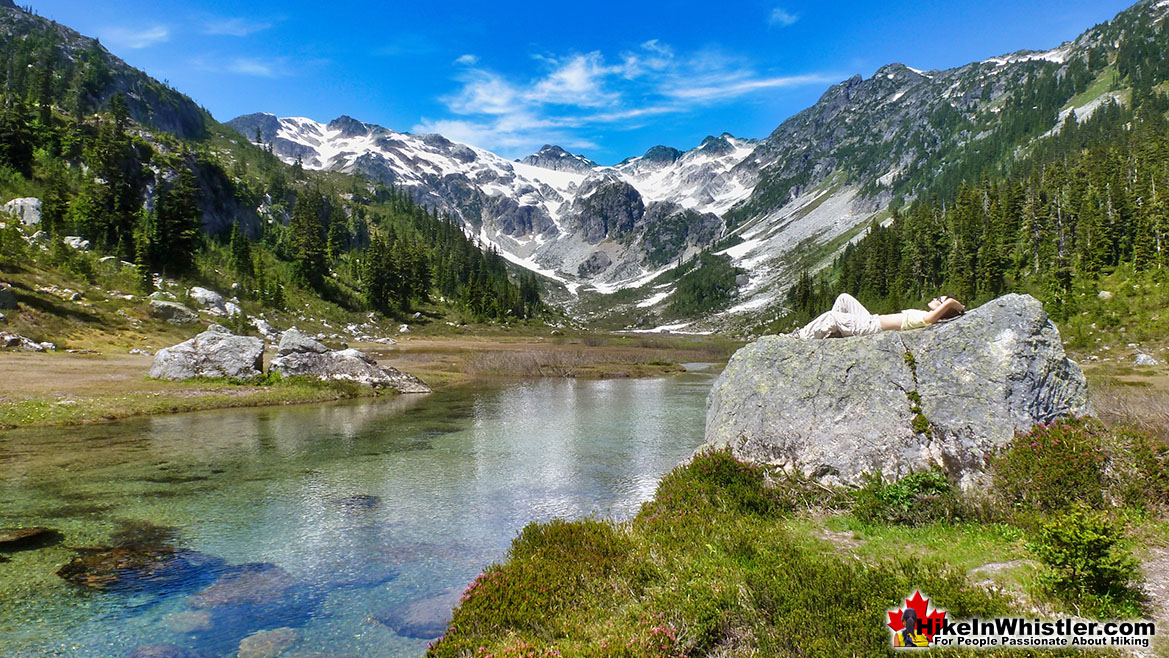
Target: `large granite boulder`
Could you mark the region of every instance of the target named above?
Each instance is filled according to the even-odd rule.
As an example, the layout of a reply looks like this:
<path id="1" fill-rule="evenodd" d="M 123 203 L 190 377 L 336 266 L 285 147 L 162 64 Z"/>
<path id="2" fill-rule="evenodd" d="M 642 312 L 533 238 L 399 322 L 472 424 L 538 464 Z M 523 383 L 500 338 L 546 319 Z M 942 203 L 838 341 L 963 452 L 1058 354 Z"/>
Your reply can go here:
<path id="1" fill-rule="evenodd" d="M 861 484 L 867 474 L 880 474 L 889 481 L 914 471 L 942 467 L 967 488 L 979 484 L 989 456 L 1013 438 L 1015 432 L 1061 416 L 1090 413 L 1086 383 L 1080 368 L 1065 356 L 1057 330 L 1034 297 L 1013 294 L 998 298 L 954 320 L 918 330 L 837 339 L 803 340 L 789 336 L 766 336 L 737 351 L 714 386 L 708 400 L 705 447 L 729 447 L 740 458 L 799 471 L 832 484 Z"/>
<path id="2" fill-rule="evenodd" d="M 189 289 L 188 295 L 192 301 L 198 306 L 205 309 L 213 315 L 227 315 L 226 302 L 222 295 L 217 292 L 206 288 L 196 286 Z"/>
<path id="3" fill-rule="evenodd" d="M 191 324 L 197 322 L 199 319 L 198 313 L 184 305 L 177 302 L 160 299 L 150 299 L 149 306 L 151 316 L 157 318 L 162 319 L 172 324 Z"/>
<path id="4" fill-rule="evenodd" d="M 13 199 L 7 202 L 1 207 L 4 212 L 17 219 L 25 226 L 32 226 L 40 224 L 42 211 L 42 199 L 29 197 L 30 198 L 19 198 Z"/>
<path id="5" fill-rule="evenodd" d="M 271 361 L 270 370 L 289 376 L 302 375 L 315 376 L 321 379 L 333 379 L 350 380 L 369 386 L 391 388 L 403 393 L 430 393 L 429 387 L 418 378 L 390 367 L 378 366 L 372 357 L 356 349 L 332 350 L 293 327 L 283 333 L 279 346 L 278 355 Z"/>
<path id="6" fill-rule="evenodd" d="M 187 341 L 171 347 L 159 350 L 155 356 L 150 373 L 150 377 L 177 381 L 196 377 L 219 377 L 246 378 L 262 374 L 263 341 L 256 337 L 236 336 L 222 326 L 211 324 L 208 330 Z"/>

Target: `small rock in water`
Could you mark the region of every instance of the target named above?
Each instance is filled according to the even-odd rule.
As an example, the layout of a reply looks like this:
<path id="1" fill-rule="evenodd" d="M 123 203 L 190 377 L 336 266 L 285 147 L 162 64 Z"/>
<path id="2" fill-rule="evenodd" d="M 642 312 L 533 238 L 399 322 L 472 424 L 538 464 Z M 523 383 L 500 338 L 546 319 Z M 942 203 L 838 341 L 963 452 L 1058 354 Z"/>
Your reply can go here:
<path id="1" fill-rule="evenodd" d="M 0 551 L 6 552 L 39 548 L 59 542 L 63 538 L 60 532 L 49 528 L 41 527 L 34 527 L 30 528 L 0 528 Z"/>
<path id="2" fill-rule="evenodd" d="M 295 643 L 297 638 L 296 633 L 292 628 L 283 627 L 270 630 L 259 631 L 245 638 L 240 643 L 237 658 L 276 658 Z"/>
<path id="3" fill-rule="evenodd" d="M 375 495 L 361 494 L 334 499 L 332 502 L 333 505 L 345 511 L 358 511 L 371 510 L 379 507 L 382 503 L 381 497 Z"/>
<path id="4" fill-rule="evenodd" d="M 1135 366 L 1154 366 L 1159 365 L 1159 362 L 1153 357 L 1147 354 L 1142 353 L 1138 353 L 1135 358 L 1134 363 Z"/>
<path id="5" fill-rule="evenodd" d="M 164 622 L 167 628 L 174 633 L 187 634 L 210 629 L 212 625 L 212 616 L 210 612 L 205 610 L 186 610 L 166 615 Z"/>
<path id="6" fill-rule="evenodd" d="M 458 589 L 451 588 L 433 596 L 408 603 L 387 613 L 375 615 L 371 619 L 392 629 L 400 636 L 421 639 L 432 639 L 443 635 L 451 618 L 454 606 L 458 603 L 461 593 Z"/>

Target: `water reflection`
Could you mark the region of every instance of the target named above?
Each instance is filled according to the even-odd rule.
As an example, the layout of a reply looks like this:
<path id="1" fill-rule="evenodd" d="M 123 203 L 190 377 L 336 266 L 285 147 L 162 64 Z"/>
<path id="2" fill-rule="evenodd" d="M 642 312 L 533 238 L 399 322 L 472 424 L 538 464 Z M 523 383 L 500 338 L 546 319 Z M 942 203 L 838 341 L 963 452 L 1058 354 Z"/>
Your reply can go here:
<path id="1" fill-rule="evenodd" d="M 46 525 L 62 530 L 67 540 L 58 546 L 15 554 L 0 569 L 0 655 L 124 656 L 143 645 L 168 645 L 210 656 L 232 655 L 245 635 L 280 625 L 294 627 L 296 651 L 369 656 L 418 656 L 456 593 L 486 564 L 502 556 L 514 534 L 528 521 L 593 514 L 630 515 L 652 492 L 657 479 L 701 443 L 708 375 L 692 373 L 668 379 L 583 382 L 551 380 L 330 405 L 207 412 L 56 431 L 19 431 L 0 435 L 0 527 Z M 167 529 L 166 549 L 206 557 L 206 571 L 183 575 L 180 586 L 107 592 L 69 584 L 54 573 L 77 555 L 69 546 L 112 547 L 125 529 L 136 524 Z"/>

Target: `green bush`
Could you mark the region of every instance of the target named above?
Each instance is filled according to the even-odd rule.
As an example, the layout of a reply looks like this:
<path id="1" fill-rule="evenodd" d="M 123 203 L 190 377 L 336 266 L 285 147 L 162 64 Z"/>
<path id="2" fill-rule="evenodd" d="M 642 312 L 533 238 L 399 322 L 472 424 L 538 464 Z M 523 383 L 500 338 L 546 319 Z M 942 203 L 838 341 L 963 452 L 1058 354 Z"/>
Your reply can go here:
<path id="1" fill-rule="evenodd" d="M 1108 443 L 1109 433 L 1103 424 L 1091 418 L 1057 420 L 1049 424 L 1039 424 L 1026 433 L 1020 433 L 993 459 L 992 468 L 996 491 L 1004 500 L 1020 509 L 1044 511 L 1058 509 L 1070 504 L 1079 502 L 1098 508 L 1104 504 L 1105 474 L 1108 458 L 1105 447 Z"/>
<path id="2" fill-rule="evenodd" d="M 1101 597 L 1109 601 L 1120 601 L 1131 596 L 1130 584 L 1138 577 L 1137 563 L 1121 540 L 1120 532 L 1104 513 L 1095 511 L 1080 502 L 1060 516 L 1042 526 L 1037 538 L 1030 544 L 1030 548 L 1050 570 L 1044 577 L 1044 583 L 1056 593 L 1081 600 L 1087 597 Z"/>
<path id="3" fill-rule="evenodd" d="M 658 487 L 654 500 L 645 505 L 640 516 L 645 517 L 652 514 L 670 514 L 703 513 L 704 508 L 754 514 L 769 514 L 776 510 L 775 500 L 766 486 L 764 467 L 740 461 L 728 449 L 699 452 L 689 464 L 680 466 L 663 478 Z"/>
<path id="4" fill-rule="evenodd" d="M 958 516 L 958 497 L 951 484 L 943 472 L 935 470 L 912 473 L 895 482 L 887 483 L 877 476 L 871 477 L 862 488 L 856 491 L 854 513 L 860 519 L 867 522 L 896 523 L 915 525 L 942 520 L 950 520 Z"/>

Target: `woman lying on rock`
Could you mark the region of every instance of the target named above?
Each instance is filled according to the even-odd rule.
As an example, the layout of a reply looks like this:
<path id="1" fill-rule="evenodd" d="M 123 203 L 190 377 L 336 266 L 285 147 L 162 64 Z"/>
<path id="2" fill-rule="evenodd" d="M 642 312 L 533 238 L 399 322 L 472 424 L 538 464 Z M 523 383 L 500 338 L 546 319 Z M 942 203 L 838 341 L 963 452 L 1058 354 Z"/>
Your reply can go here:
<path id="1" fill-rule="evenodd" d="M 929 310 L 907 309 L 895 314 L 874 315 L 870 313 L 852 295 L 842 294 L 837 297 L 831 311 L 825 312 L 801 329 L 795 331 L 790 334 L 800 338 L 821 338 L 867 335 L 890 330 L 903 330 L 920 328 L 963 313 L 966 308 L 959 301 L 947 296 L 937 297 L 928 303 Z"/>

